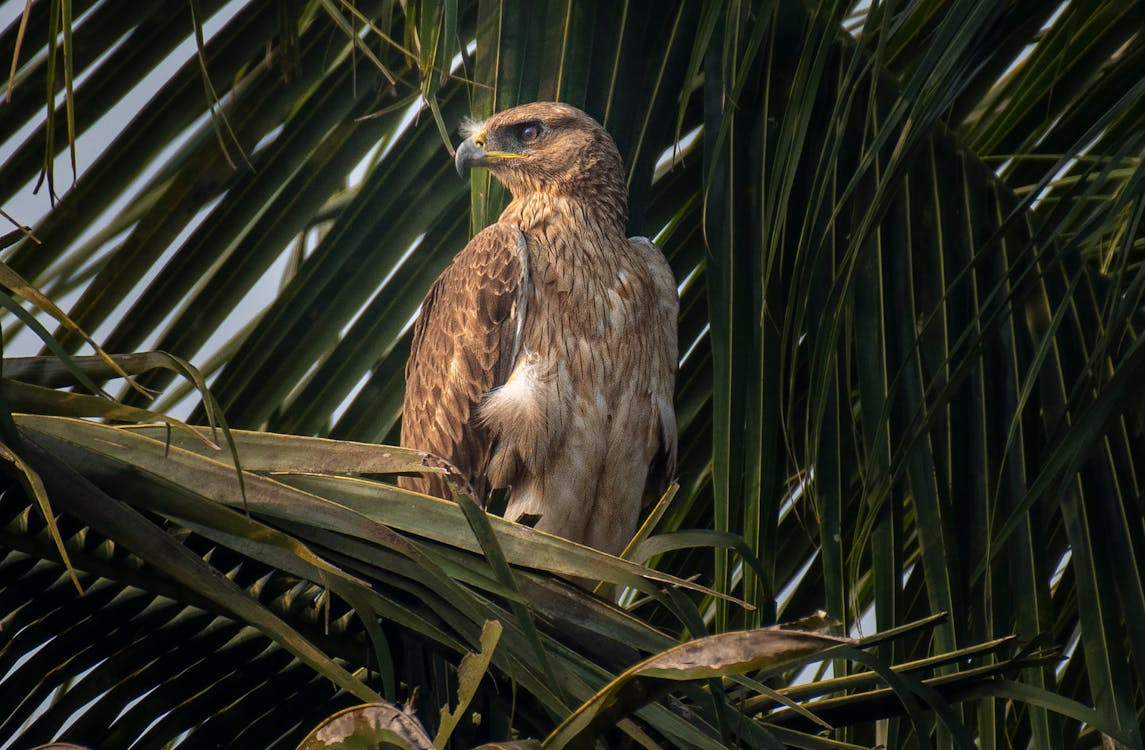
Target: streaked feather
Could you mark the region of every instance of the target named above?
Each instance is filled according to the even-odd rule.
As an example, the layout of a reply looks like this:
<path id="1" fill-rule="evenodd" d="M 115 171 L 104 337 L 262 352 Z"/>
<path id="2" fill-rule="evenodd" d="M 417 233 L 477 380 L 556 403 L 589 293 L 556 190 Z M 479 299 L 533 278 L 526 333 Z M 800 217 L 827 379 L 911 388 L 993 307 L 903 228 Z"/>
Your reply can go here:
<path id="1" fill-rule="evenodd" d="M 492 488 L 511 487 L 506 517 L 527 520 L 538 529 L 617 553 L 634 532 L 643 499 L 659 496 L 674 475 L 677 424 L 672 406 L 677 353 L 675 326 L 679 302 L 672 272 L 660 251 L 648 239 L 624 237 L 627 192 L 624 169 L 614 143 L 594 120 L 565 104 L 537 103 L 508 110 L 485 121 L 462 124 L 464 135 L 484 132 L 491 151 L 525 149 L 529 158 L 491 163 L 489 167 L 514 195 L 498 222 L 479 233 L 438 279 L 423 303 L 408 363 L 402 444 L 435 453 L 455 464 L 483 501 Z M 526 146 L 510 130 L 521 122 L 544 122 L 546 138 Z M 434 477 L 403 477 L 405 487 L 446 497 L 445 483 Z"/>

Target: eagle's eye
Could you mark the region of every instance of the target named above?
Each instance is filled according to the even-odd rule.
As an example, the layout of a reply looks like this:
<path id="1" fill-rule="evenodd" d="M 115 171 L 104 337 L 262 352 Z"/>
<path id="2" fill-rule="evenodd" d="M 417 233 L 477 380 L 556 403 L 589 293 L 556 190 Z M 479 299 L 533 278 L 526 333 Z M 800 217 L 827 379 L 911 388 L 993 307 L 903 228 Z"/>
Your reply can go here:
<path id="1" fill-rule="evenodd" d="M 520 130 L 520 140 L 525 143 L 532 143 L 539 139 L 542 132 L 542 127 L 540 123 L 533 122 L 524 124 Z"/>

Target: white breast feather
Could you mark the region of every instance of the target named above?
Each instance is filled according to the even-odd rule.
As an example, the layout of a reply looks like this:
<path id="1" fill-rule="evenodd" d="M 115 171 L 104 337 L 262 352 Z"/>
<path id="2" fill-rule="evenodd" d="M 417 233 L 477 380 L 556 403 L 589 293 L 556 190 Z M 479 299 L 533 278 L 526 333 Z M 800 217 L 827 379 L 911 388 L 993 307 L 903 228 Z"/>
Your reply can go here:
<path id="1" fill-rule="evenodd" d="M 534 434 L 545 428 L 545 414 L 547 389 L 535 354 L 525 354 L 504 385 L 490 391 L 485 397 L 479 409 L 479 418 L 497 434 Z"/>

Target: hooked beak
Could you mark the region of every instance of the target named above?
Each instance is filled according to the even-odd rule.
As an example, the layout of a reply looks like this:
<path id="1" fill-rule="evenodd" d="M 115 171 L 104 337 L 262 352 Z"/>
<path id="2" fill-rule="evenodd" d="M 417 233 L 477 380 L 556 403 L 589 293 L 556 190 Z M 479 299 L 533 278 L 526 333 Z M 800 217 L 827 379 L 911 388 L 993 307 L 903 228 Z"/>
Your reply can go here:
<path id="1" fill-rule="evenodd" d="M 465 178 L 465 169 L 480 166 L 487 164 L 487 154 L 483 148 L 475 143 L 473 136 L 463 141 L 457 149 L 455 155 L 455 166 L 459 175 L 463 178 Z"/>
<path id="2" fill-rule="evenodd" d="M 464 140 L 457 149 L 455 155 L 455 166 L 459 175 L 464 178 L 466 168 L 479 167 L 486 167 L 506 161 L 527 158 L 527 155 L 503 151 L 485 151 L 485 133 L 483 131 Z"/>

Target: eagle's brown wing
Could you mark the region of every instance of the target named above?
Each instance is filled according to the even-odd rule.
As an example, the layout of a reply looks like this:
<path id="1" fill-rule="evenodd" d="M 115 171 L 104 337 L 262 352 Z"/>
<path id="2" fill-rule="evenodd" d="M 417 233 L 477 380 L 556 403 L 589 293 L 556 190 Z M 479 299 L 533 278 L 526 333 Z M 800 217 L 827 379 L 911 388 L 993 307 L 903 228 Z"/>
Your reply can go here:
<path id="1" fill-rule="evenodd" d="M 652 330 L 648 340 L 652 343 L 648 365 L 651 370 L 652 399 L 657 412 L 655 422 L 657 429 L 651 437 L 657 447 L 650 465 L 643 496 L 645 506 L 658 500 L 674 479 L 677 454 L 677 427 L 674 406 L 675 383 L 678 366 L 677 328 L 679 300 L 675 279 L 670 266 L 660 249 L 645 237 L 633 237 L 628 240 L 643 256 L 649 269 L 655 290 L 655 310 L 652 316 Z"/>
<path id="2" fill-rule="evenodd" d="M 489 431 L 476 420 L 476 410 L 486 392 L 505 383 L 513 367 L 524 319 L 528 285 L 528 268 L 525 237 L 517 227 L 500 223 L 491 225 L 475 236 L 439 277 L 424 300 L 415 328 L 407 367 L 401 438 L 401 445 L 426 451 L 448 460 L 469 480 L 478 501 L 484 504 L 489 488 L 485 472 L 493 446 Z M 444 481 L 438 476 L 399 478 L 402 487 L 445 498 L 449 496 Z"/>

